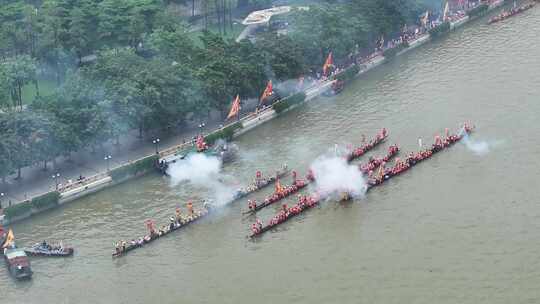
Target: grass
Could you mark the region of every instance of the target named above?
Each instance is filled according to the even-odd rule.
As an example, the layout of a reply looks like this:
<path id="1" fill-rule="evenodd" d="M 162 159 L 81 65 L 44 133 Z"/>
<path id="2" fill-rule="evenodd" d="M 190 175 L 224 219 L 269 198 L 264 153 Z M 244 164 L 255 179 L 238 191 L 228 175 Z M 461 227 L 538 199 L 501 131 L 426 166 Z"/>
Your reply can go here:
<path id="1" fill-rule="evenodd" d="M 57 87 L 55 79 L 49 78 L 44 78 L 38 78 L 38 83 L 40 95 L 45 96 L 51 95 Z M 36 89 L 34 84 L 29 84 L 24 86 L 22 90 L 22 94 L 23 104 L 30 104 L 34 99 L 36 95 Z"/>

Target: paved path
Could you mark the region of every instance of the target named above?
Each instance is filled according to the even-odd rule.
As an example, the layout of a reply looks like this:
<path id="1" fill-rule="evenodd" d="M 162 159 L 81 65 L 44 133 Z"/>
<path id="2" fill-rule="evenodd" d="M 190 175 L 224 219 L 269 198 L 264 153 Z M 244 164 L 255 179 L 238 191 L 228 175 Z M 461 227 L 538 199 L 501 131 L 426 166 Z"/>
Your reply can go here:
<path id="1" fill-rule="evenodd" d="M 173 134 L 166 135 L 162 134 L 152 136 L 148 134 L 142 139 L 137 137 L 139 131 L 133 131 L 121 138 L 119 146 L 109 142 L 101 148 L 97 148 L 95 153 L 86 150 L 73 154 L 71 160 L 60 157 L 57 161 L 55 168 L 50 162 L 47 170 L 43 171 L 43 162 L 36 166 L 27 167 L 22 169 L 22 179 L 15 180 L 16 174 L 8 177 L 5 184 L 0 183 L 0 192 L 5 195 L 0 197 L 2 207 L 8 206 L 9 202 L 15 203 L 52 190 L 57 186 L 51 175 L 59 173 L 58 183 L 65 184 L 70 180 L 75 181 L 80 175 L 88 177 L 107 171 L 107 161 L 103 160 L 106 155 L 111 155 L 110 168 L 118 166 L 154 153 L 156 148 L 152 141 L 156 138 L 160 138 L 159 151 L 179 144 L 184 141 L 188 141 L 198 134 L 199 130 L 198 125 L 193 123 L 191 126 Z M 217 128 L 221 120 L 214 119 L 210 122 L 205 122 L 206 126 L 202 131 L 206 133 Z"/>

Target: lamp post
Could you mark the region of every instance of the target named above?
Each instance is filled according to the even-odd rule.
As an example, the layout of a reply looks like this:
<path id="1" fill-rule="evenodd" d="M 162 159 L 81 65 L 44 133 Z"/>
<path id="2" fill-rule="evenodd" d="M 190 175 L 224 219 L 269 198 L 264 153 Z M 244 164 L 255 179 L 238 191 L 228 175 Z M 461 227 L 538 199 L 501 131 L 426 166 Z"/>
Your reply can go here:
<path id="1" fill-rule="evenodd" d="M 104 161 L 105 159 L 107 163 L 107 171 L 110 171 L 110 159 L 113 157 L 110 155 L 108 155 L 104 157 Z"/>
<path id="2" fill-rule="evenodd" d="M 205 123 L 203 122 L 198 125 L 200 126 L 198 126 L 200 131 L 198 132 L 201 134 L 203 134 L 203 128 L 205 127 Z"/>
<path id="3" fill-rule="evenodd" d="M 1 194 L 0 192 L 0 209 L 2 209 L 2 201 L 5 195 L 6 194 L 2 192 Z"/>
<path id="4" fill-rule="evenodd" d="M 159 144 L 160 140 L 161 139 L 157 138 L 152 141 L 155 146 L 156 154 L 159 154 Z"/>
<path id="5" fill-rule="evenodd" d="M 54 178 L 55 184 L 55 189 L 58 190 L 58 185 L 59 187 L 58 180 L 59 176 L 60 178 L 60 174 L 58 173 L 54 174 L 52 176 L 53 180 Z"/>

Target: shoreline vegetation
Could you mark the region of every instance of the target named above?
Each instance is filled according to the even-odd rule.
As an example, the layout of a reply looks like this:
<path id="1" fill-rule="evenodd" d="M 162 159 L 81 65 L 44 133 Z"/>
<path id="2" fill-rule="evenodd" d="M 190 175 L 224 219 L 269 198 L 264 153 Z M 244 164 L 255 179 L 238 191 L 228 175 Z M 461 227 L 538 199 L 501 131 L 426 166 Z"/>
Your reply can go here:
<path id="1" fill-rule="evenodd" d="M 139 128 L 141 133 L 166 125 L 179 125 L 190 115 L 201 115 L 213 108 L 225 114 L 234 94 L 247 98 L 257 98 L 267 79 L 263 70 L 270 67 L 273 75 L 271 79 L 280 84 L 274 90 L 274 98 L 257 113 L 246 113 L 242 119 L 206 135 L 206 139 L 210 144 L 219 138 L 230 139 L 330 89 L 335 80 L 346 83 L 372 68 L 428 41 L 430 37 L 439 36 L 470 19 L 464 14 L 443 22 L 424 20 L 432 24 L 428 27 L 412 27 L 413 31 L 401 32 L 399 22 L 409 19 L 400 13 L 394 24 L 384 23 L 389 27 L 377 29 L 395 39 L 386 42 L 369 32 L 363 32 L 362 48 L 357 44 L 342 45 L 340 40 L 327 41 L 333 34 L 347 40 L 354 33 L 338 34 L 325 24 L 320 33 L 312 29 L 322 16 L 336 22 L 343 22 L 345 12 L 329 7 L 319 8 L 294 13 L 290 18 L 296 29 L 287 36 L 264 34 L 255 43 L 244 41 L 239 43 L 224 40 L 218 35 L 206 32 L 201 37 L 205 48 L 199 48 L 190 41 L 184 28 L 170 25 L 154 28 L 148 40 L 140 40 L 151 47 L 143 48 L 144 56 L 138 46 L 110 48 L 100 52 L 95 63 L 69 71 L 59 90 L 48 96 L 37 96 L 27 109 L 18 110 L 17 94 L 10 94 L 14 101 L 0 116 L 0 130 L 13 137 L 12 147 L 0 143 L 0 150 L 11 152 L 0 158 L 0 175 L 4 178 L 19 167 L 38 162 L 45 162 L 105 140 L 113 140 L 128 129 Z M 159 159 L 191 147 L 190 142 L 141 159 L 75 183 L 4 209 L 4 221 L 11 223 L 106 187 L 152 171 Z M 322 62 L 330 51 L 336 58 L 333 74 L 328 77 L 321 77 Z M 296 89 L 285 89 L 291 79 L 303 78 L 312 77 L 313 86 Z M 298 41 L 303 36 L 318 35 L 306 38 L 318 42 L 304 48 Z M 485 10 L 501 5 L 502 1 L 493 1 Z M 28 55 L 21 55 L 36 65 L 38 60 Z M 333 29 L 336 30 L 346 25 L 337 23 Z M 245 75 L 250 75 L 249 82 L 242 82 Z M 378 6 L 375 2 L 366 1 L 369 5 Z M 411 9 L 410 14 L 416 16 L 418 12 Z M 207 79 L 208 83 L 201 82 L 200 77 Z M 23 134 L 19 129 L 21 125 L 25 126 Z M 37 155 L 29 155 L 28 148 Z M 62 149 L 51 149 L 55 144 Z M 36 133 L 39 139 L 33 142 Z M 360 42 L 358 38 L 350 42 Z"/>

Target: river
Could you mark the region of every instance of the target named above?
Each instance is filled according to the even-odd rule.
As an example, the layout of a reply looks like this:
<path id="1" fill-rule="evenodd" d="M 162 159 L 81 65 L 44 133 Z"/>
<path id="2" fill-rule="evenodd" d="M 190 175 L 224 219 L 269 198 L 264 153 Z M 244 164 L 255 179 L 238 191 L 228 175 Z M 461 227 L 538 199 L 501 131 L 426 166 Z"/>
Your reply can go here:
<path id="1" fill-rule="evenodd" d="M 358 144 L 363 133 L 370 137 L 383 126 L 390 131 L 390 139 L 384 146 L 397 142 L 404 151 L 416 151 L 418 136 L 428 142 L 446 127 L 456 130 L 462 122 L 470 119 L 477 127 L 472 139 L 489 143 L 489 152 L 479 156 L 460 143 L 369 193 L 366 198 L 349 203 L 328 202 L 284 224 L 255 241 L 246 239 L 252 219 L 243 219 L 239 212 L 247 207 L 245 200 L 239 201 L 186 228 L 119 259 L 111 259 L 114 241 L 141 236 L 145 231 L 143 221 L 150 217 L 163 224 L 179 203 L 208 196 L 208 190 L 183 184 L 172 186 L 166 177 L 150 175 L 96 194 L 14 225 L 19 245 L 28 245 L 41 240 L 61 240 L 77 248 L 75 256 L 67 259 L 32 258 L 33 278 L 30 282 L 15 282 L 2 266 L 0 270 L 1 303 L 236 303 L 540 303 L 540 196 L 536 188 L 540 174 L 540 128 L 537 117 L 540 112 L 540 39 L 540 9 L 536 8 L 519 16 L 491 26 L 483 19 L 401 57 L 361 77 L 336 98 L 320 98 L 290 112 L 238 138 L 241 156 L 236 162 L 223 168 L 225 173 L 243 185 L 251 180 L 256 170 L 275 171 L 284 161 L 303 175 L 311 162 L 335 144 Z M 259 213 L 265 223 L 278 206 Z M 252 196 L 261 199 L 272 188 Z M 382 146 L 369 155 L 385 153 Z"/>

